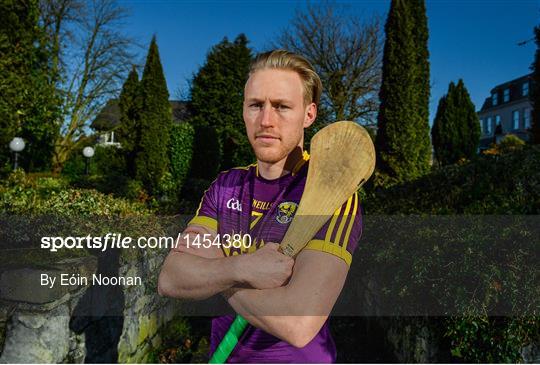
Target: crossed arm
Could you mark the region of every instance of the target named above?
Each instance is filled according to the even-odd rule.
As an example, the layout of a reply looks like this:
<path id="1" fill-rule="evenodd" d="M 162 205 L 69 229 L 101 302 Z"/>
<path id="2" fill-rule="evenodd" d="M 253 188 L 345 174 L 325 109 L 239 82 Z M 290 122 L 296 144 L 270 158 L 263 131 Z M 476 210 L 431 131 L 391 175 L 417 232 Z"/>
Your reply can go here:
<path id="1" fill-rule="evenodd" d="M 235 311 L 243 316 L 253 325 L 297 347 L 303 347 L 311 341 L 325 322 L 343 287 L 348 270 L 347 264 L 339 258 L 319 251 L 305 250 L 298 255 L 295 261 L 279 253 L 275 244 L 267 244 L 253 254 L 225 257 L 220 249 L 214 246 L 210 248 L 199 248 L 189 247 L 180 240 L 176 249 L 172 250 L 164 262 L 158 281 L 158 292 L 162 295 L 178 298 L 203 299 L 219 293 L 223 294 Z M 201 226 L 189 226 L 183 234 L 194 235 L 208 233 L 215 235 L 216 232 Z"/>

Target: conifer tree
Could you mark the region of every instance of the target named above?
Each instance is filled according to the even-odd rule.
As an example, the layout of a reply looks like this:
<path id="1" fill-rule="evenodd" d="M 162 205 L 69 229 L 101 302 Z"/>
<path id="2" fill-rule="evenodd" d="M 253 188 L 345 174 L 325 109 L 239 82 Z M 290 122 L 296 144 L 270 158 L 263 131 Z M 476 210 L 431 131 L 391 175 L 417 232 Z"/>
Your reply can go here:
<path id="1" fill-rule="evenodd" d="M 429 90 L 425 89 L 429 82 L 429 65 L 427 59 L 427 35 L 420 30 L 415 30 L 417 23 L 424 24 L 427 32 L 427 26 L 424 21 L 416 19 L 422 17 L 412 15 L 413 11 L 418 11 L 418 6 L 414 6 L 415 2 L 404 0 L 392 0 L 390 9 L 385 27 L 386 38 L 383 56 L 383 72 L 380 93 L 380 108 L 378 116 L 378 127 L 376 139 L 378 174 L 381 179 L 380 183 L 395 183 L 416 178 L 427 172 L 429 168 L 430 151 L 429 136 L 429 127 L 426 123 L 427 113 L 427 107 L 426 102 L 429 98 Z"/>
<path id="2" fill-rule="evenodd" d="M 452 81 L 448 89 L 448 93 L 440 99 L 432 130 L 432 138 L 436 158 L 440 165 L 445 165 L 455 163 L 463 158 L 470 159 L 477 153 L 480 135 L 480 128 L 478 119 L 474 105 L 471 100 L 468 92 L 461 78 L 456 85 Z"/>
<path id="3" fill-rule="evenodd" d="M 26 142 L 26 147 L 20 157 L 19 163 L 27 170 L 43 170 L 49 168 L 54 148 L 54 141 L 59 131 L 59 125 L 55 122 L 60 113 L 59 100 L 55 87 L 55 75 L 50 66 L 51 52 L 47 46 L 46 32 L 39 23 L 39 4 L 37 0 L 22 1 L 6 0 L 0 2 L 0 147 L 0 168 L 9 161 L 9 148 L 4 148 L 14 136 L 22 137 Z"/>
<path id="4" fill-rule="evenodd" d="M 414 25 L 412 31 L 416 48 L 417 81 L 416 82 L 417 91 L 418 129 L 418 146 L 419 150 L 417 163 L 423 174 L 427 172 L 431 157 L 431 148 L 429 118 L 430 86 L 430 68 L 428 44 L 429 35 L 427 17 L 426 13 L 425 0 L 409 0 L 411 15 L 414 21 Z"/>
<path id="5" fill-rule="evenodd" d="M 480 127 L 479 119 L 476 112 L 476 108 L 471 99 L 462 79 L 459 79 L 456 89 L 459 96 L 459 104 L 461 127 L 460 135 L 461 139 L 461 148 L 462 158 L 470 159 L 478 153 L 478 149 L 481 132 Z"/>
<path id="6" fill-rule="evenodd" d="M 117 135 L 122 147 L 126 162 L 127 171 L 131 178 L 136 178 L 135 161 L 141 138 L 141 128 L 140 124 L 141 110 L 141 99 L 140 84 L 135 66 L 134 65 L 123 86 L 118 102 L 120 113 L 120 123 L 117 130 Z"/>
<path id="7" fill-rule="evenodd" d="M 169 163 L 168 149 L 172 119 L 171 107 L 169 101 L 169 95 L 159 55 L 156 38 L 154 35 L 150 45 L 142 78 L 140 85 L 141 95 L 140 130 L 140 139 L 136 159 L 136 176 L 150 192 L 154 192 L 164 174 L 168 171 Z"/>
<path id="8" fill-rule="evenodd" d="M 226 38 L 211 49 L 207 56 L 206 62 L 195 76 L 192 83 L 190 106 L 194 116 L 193 123 L 196 128 L 203 126 L 214 128 L 219 140 L 208 143 L 220 144 L 212 148 L 218 151 L 222 149 L 221 170 L 252 163 L 254 159 L 249 142 L 246 135 L 242 114 L 243 96 L 243 91 L 252 58 L 251 50 L 248 46 L 248 41 L 245 35 L 241 34 L 232 43 Z M 195 134 L 196 138 L 203 135 L 210 135 L 206 127 L 204 132 L 199 131 Z M 195 153 L 193 164 L 198 164 L 197 160 L 200 156 Z M 195 146 L 201 143 L 195 140 Z M 220 160 L 220 156 L 216 156 L 216 161 Z"/>
<path id="9" fill-rule="evenodd" d="M 449 85 L 447 94 L 442 97 L 439 101 L 436 114 L 431 132 L 435 157 L 439 164 L 445 165 L 456 159 L 455 158 L 452 153 L 456 150 L 458 141 L 457 126 L 454 125 L 454 119 L 451 117 L 453 112 L 455 92 L 455 85 L 453 81 Z"/>

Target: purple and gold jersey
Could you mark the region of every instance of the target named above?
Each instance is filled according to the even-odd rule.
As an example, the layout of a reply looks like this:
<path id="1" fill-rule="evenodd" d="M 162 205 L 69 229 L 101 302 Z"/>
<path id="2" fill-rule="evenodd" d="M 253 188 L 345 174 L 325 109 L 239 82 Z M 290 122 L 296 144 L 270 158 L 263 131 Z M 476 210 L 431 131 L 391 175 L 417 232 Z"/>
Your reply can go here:
<path id="1" fill-rule="evenodd" d="M 306 181 L 309 156 L 305 153 L 304 158 L 291 173 L 274 180 L 266 180 L 258 174 L 257 166 L 253 165 L 243 168 L 235 168 L 221 173 L 205 193 L 195 217 L 188 223 L 204 226 L 217 231 L 220 236 L 239 234 L 242 238 L 249 234 L 251 245 L 245 243 L 238 248 L 220 246 L 226 256 L 250 253 L 261 247 L 266 242 L 280 243 L 296 212 Z M 229 363 L 329 363 L 335 361 L 336 352 L 327 321 L 312 341 L 303 348 L 299 349 L 253 326 L 249 326 L 229 358 Z M 337 256 L 350 265 L 362 230 L 362 221 L 360 203 L 356 192 L 335 213 L 307 245 L 305 249 L 317 250 Z M 220 316 L 212 321 L 211 352 L 213 352 L 227 331 L 233 321 L 233 316 Z"/>

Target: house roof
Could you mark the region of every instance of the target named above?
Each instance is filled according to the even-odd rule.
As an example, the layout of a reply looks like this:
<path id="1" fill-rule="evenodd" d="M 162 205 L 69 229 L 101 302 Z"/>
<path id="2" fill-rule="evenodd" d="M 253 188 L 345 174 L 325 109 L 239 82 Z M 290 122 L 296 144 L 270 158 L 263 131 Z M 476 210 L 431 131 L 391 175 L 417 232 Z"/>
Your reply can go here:
<path id="1" fill-rule="evenodd" d="M 99 113 L 91 124 L 91 128 L 92 128 L 98 131 L 107 131 L 115 129 L 119 125 L 120 111 L 118 103 L 118 99 L 110 99 Z M 189 109 L 188 102 L 179 100 L 169 100 L 171 106 L 173 123 L 180 123 L 188 119 L 191 115 Z"/>
<path id="2" fill-rule="evenodd" d="M 495 91 L 504 89 L 510 86 L 519 86 L 524 82 L 530 79 L 532 79 L 533 74 L 531 73 L 509 81 L 505 82 L 494 87 L 491 91 L 491 93 L 495 92 Z"/>
<path id="3" fill-rule="evenodd" d="M 503 93 L 505 89 L 509 89 L 510 96 L 510 102 L 527 98 L 530 96 L 524 96 L 522 94 L 522 84 L 528 80 L 532 82 L 532 73 L 503 83 L 498 85 L 491 89 L 490 95 L 498 94 L 498 101 L 497 105 L 493 106 L 491 96 L 486 98 L 480 110 L 481 113 L 486 110 L 504 105 L 503 98 Z M 529 95 L 532 89 L 532 84 L 529 87 Z"/>

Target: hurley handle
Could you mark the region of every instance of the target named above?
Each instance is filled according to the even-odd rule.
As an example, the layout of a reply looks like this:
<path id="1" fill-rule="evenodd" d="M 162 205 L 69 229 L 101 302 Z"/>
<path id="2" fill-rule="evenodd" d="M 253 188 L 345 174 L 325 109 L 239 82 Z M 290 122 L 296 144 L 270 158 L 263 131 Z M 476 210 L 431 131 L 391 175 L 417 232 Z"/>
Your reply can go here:
<path id="1" fill-rule="evenodd" d="M 237 314 L 231 326 L 218 346 L 212 356 L 209 362 L 211 364 L 221 364 L 225 363 L 232 352 L 236 346 L 240 338 L 248 325 L 248 321 L 244 318 L 241 315 Z M 284 253 L 281 245 L 277 248 L 279 252 Z"/>
<path id="2" fill-rule="evenodd" d="M 249 322 L 240 315 L 237 315 L 231 326 L 218 346 L 212 356 L 209 362 L 211 364 L 221 364 L 225 363 L 229 356 L 232 352 L 238 342 L 240 337 L 243 333 Z"/>

